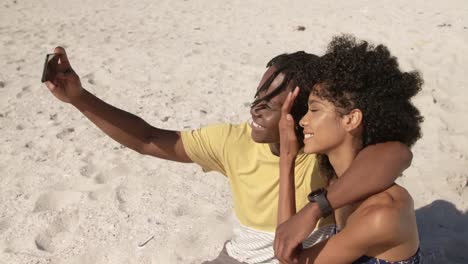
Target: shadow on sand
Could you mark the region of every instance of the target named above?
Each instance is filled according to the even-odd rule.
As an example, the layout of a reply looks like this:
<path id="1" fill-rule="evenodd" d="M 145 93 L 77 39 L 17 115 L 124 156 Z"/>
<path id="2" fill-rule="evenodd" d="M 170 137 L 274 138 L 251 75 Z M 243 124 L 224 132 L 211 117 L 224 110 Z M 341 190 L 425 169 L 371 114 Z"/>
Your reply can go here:
<path id="1" fill-rule="evenodd" d="M 437 264 L 441 263 L 460 264 L 468 264 L 468 212 L 461 212 L 451 203 L 444 200 L 435 200 L 430 204 L 416 210 L 416 214 L 417 218 L 423 258 L 423 263 Z"/>

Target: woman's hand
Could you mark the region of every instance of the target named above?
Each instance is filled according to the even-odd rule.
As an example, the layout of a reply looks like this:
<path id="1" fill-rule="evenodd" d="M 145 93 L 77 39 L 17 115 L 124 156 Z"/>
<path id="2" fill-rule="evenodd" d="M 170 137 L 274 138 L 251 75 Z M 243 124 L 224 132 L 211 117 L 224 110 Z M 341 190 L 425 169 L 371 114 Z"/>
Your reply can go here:
<path id="1" fill-rule="evenodd" d="M 82 88 L 79 76 L 74 72 L 67 57 L 65 50 L 61 47 L 57 47 L 53 52 L 57 55 L 49 62 L 52 64 L 50 68 L 53 70 L 51 80 L 45 83 L 47 87 L 55 97 L 64 102 L 68 103 L 72 103 L 78 100 L 83 93 L 84 88 Z"/>
<path id="2" fill-rule="evenodd" d="M 296 87 L 293 91 L 289 93 L 282 107 L 281 112 L 281 116 L 279 124 L 280 140 L 280 157 L 287 159 L 295 159 L 296 156 L 299 150 L 299 145 L 295 131 L 295 122 L 290 112 L 296 98 L 299 92 L 300 87 Z"/>

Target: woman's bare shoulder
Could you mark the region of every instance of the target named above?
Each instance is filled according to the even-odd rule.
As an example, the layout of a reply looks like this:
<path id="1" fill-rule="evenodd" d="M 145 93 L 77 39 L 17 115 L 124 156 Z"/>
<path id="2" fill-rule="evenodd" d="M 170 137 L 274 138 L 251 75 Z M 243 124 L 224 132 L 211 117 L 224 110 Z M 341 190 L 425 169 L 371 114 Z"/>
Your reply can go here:
<path id="1" fill-rule="evenodd" d="M 413 210 L 413 200 L 411 196 L 408 191 L 404 188 L 396 184 L 384 191 L 371 196 L 362 202 L 357 209 L 356 213 L 362 214 L 363 216 L 371 213 L 373 214 L 378 213 L 382 211 L 381 213 L 386 213 L 386 211 L 397 210 L 397 211 L 402 210 Z"/>
<path id="2" fill-rule="evenodd" d="M 394 185 L 385 191 L 372 196 L 365 200 L 361 204 L 350 217 L 347 224 L 347 227 L 355 226 L 358 225 L 365 228 L 366 232 L 377 240 L 384 242 L 396 241 L 400 241 L 409 227 L 407 223 L 414 222 L 415 215 L 414 217 L 413 199 L 406 189 L 398 185 Z"/>

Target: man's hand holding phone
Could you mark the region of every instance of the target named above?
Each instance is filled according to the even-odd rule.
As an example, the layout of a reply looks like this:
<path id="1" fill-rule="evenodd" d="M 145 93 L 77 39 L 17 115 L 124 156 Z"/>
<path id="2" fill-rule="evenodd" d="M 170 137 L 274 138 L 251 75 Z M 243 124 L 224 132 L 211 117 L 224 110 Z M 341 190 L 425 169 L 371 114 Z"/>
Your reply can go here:
<path id="1" fill-rule="evenodd" d="M 42 80 L 55 97 L 64 102 L 68 103 L 72 103 L 80 98 L 83 93 L 84 89 L 82 88 L 79 76 L 75 73 L 70 64 L 65 51 L 62 47 L 56 47 L 53 54 L 47 54 L 44 66 Z"/>

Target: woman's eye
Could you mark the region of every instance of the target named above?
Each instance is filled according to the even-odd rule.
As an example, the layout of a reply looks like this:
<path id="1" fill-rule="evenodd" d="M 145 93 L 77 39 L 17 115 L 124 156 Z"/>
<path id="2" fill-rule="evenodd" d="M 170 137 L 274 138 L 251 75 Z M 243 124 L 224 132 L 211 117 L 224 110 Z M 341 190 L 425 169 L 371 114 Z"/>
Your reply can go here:
<path id="1" fill-rule="evenodd" d="M 311 109 L 308 111 L 313 112 L 317 112 L 319 110 L 315 109 Z"/>

